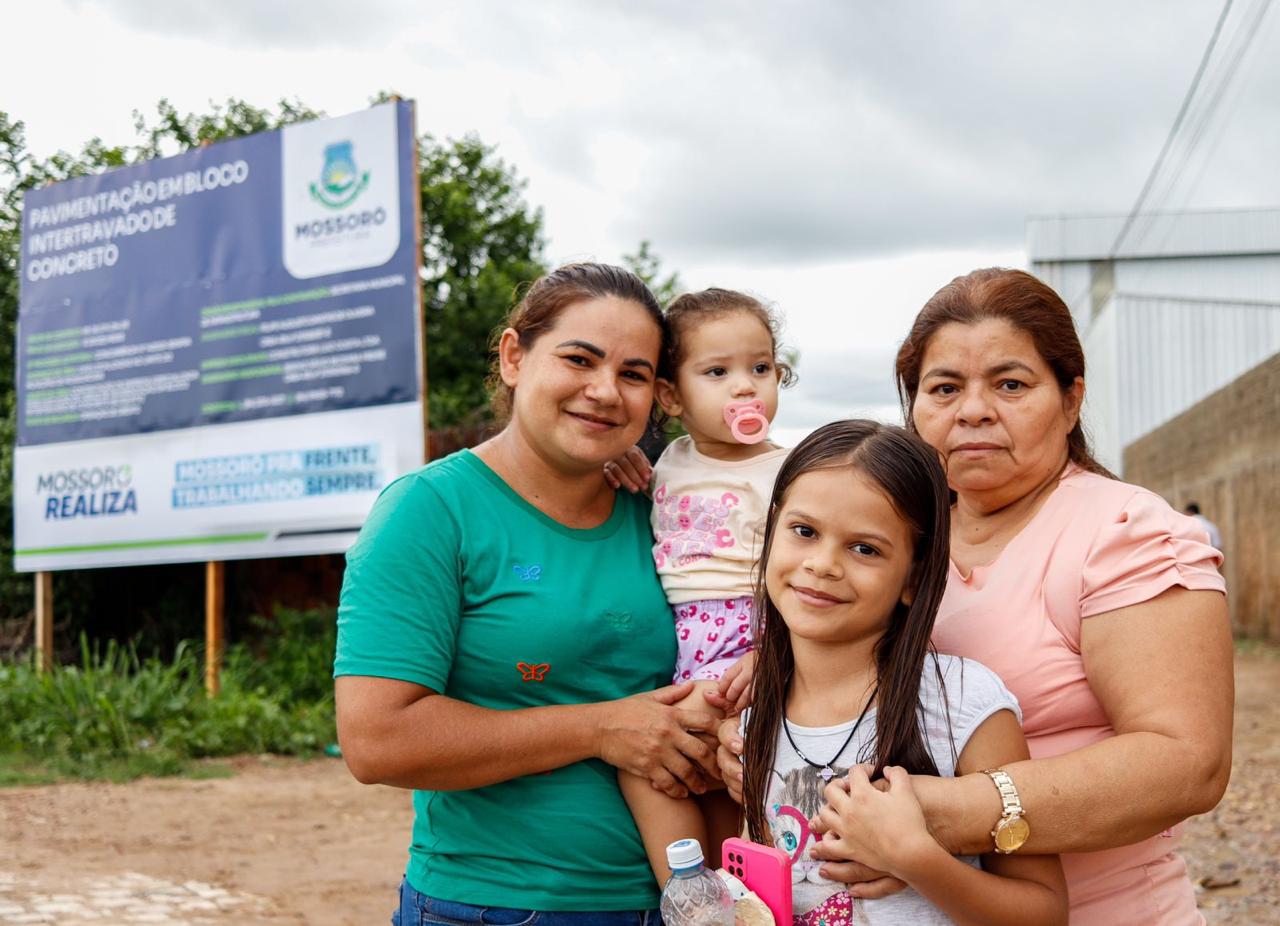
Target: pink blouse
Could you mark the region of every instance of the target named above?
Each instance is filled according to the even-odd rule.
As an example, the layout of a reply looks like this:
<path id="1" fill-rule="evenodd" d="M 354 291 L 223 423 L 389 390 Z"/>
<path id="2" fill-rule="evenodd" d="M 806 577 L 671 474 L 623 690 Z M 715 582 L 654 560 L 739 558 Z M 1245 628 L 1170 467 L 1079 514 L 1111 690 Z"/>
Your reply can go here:
<path id="1" fill-rule="evenodd" d="M 1090 686 L 1080 652 L 1081 620 L 1149 600 L 1173 586 L 1225 592 L 1225 584 L 1217 569 L 1221 558 L 1196 520 L 1177 513 L 1155 493 L 1070 466 L 1041 508 L 992 563 L 976 567 L 966 579 L 953 564 L 933 637 L 939 652 L 974 658 L 996 671 L 1020 702 L 1032 758 L 1060 755 L 1116 735 Z M 1062 856 L 1070 897 L 1072 926 L 1119 926 L 1123 924 L 1202 925 L 1184 862 L 1175 854 L 1176 836 L 1172 831 L 1123 848 Z"/>

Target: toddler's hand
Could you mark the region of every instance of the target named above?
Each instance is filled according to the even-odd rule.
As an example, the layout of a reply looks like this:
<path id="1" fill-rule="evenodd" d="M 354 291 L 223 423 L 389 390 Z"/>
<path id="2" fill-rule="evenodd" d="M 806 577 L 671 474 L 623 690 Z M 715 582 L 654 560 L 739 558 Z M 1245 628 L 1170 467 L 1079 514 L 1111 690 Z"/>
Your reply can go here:
<path id="1" fill-rule="evenodd" d="M 624 488 L 633 493 L 647 489 L 652 478 L 653 470 L 648 460 L 637 445 L 626 451 L 621 457 L 604 464 L 604 473 L 607 483 L 614 489 Z"/>
<path id="2" fill-rule="evenodd" d="M 750 705 L 752 696 L 751 683 L 754 673 L 755 651 L 745 654 L 724 672 L 717 687 L 704 690 L 703 696 L 710 705 L 724 712 L 730 718 L 739 714 Z"/>

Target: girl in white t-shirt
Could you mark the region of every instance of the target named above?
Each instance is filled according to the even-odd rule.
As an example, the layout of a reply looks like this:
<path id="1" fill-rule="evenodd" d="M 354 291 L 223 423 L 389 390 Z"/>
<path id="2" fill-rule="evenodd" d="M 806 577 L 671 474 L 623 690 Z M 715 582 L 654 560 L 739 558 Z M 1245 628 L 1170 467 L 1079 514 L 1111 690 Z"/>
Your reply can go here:
<path id="1" fill-rule="evenodd" d="M 936 654 L 929 643 L 948 568 L 950 493 L 935 450 L 904 429 L 868 421 L 840 421 L 816 430 L 791 452 L 776 478 L 763 541 L 752 705 L 739 721 L 744 745 L 743 804 L 750 838 L 779 848 L 791 857 L 795 923 L 804 926 L 940 924 L 1059 924 L 1067 922 L 1066 888 L 1057 856 L 994 855 L 952 857 L 930 836 L 909 775 L 947 775 L 992 770 L 994 795 L 1002 764 L 1028 758 L 1016 701 L 994 673 L 974 661 Z M 814 840 L 836 841 L 841 854 L 907 883 L 907 889 L 878 900 L 860 899 L 854 886 L 828 880 L 808 854 Z"/>
<path id="2" fill-rule="evenodd" d="M 750 677 L 743 658 L 752 650 L 753 570 L 761 551 L 764 523 L 774 479 L 788 452 L 767 440 L 769 426 L 777 411 L 779 387 L 789 385 L 794 374 L 779 356 L 777 319 L 761 301 L 742 293 L 715 288 L 680 296 L 666 308 L 670 344 L 655 391 L 664 413 L 679 420 L 688 435 L 675 439 L 656 463 L 653 474 L 654 562 L 673 612 L 678 652 L 673 681 L 695 683 L 695 691 L 677 706 L 712 712 L 729 702 L 716 696 L 720 680 L 725 676 L 731 701 L 741 692 L 732 688 L 733 676 Z M 681 801 L 653 789 L 647 781 L 622 772 L 619 779 L 660 884 L 669 875 L 664 847 L 680 838 L 699 838 L 707 859 L 718 860 L 720 843 L 740 830 L 739 809 L 722 789 Z M 622 484 L 619 461 L 605 468 L 615 486 Z"/>

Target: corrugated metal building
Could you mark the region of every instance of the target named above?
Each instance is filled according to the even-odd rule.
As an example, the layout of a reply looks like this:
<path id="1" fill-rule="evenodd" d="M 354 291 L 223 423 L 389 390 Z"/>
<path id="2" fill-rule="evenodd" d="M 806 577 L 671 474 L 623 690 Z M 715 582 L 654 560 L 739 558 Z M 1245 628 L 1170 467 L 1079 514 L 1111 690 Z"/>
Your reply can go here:
<path id="1" fill-rule="evenodd" d="M 1280 351 L 1280 209 L 1166 213 L 1137 218 L 1118 250 L 1113 247 L 1127 217 L 1121 215 L 1032 217 L 1026 230 L 1031 271 L 1055 288 L 1071 309 L 1086 350 L 1088 389 L 1084 416 L 1101 462 L 1121 474 L 1125 448 Z"/>

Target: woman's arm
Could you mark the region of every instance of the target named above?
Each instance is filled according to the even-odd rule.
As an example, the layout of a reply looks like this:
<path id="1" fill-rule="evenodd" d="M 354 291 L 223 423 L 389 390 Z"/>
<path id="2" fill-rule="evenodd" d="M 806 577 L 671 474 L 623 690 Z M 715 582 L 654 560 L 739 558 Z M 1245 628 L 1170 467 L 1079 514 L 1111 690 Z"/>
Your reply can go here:
<path id="1" fill-rule="evenodd" d="M 1081 649 L 1088 681 L 1107 713 L 1117 736 L 1057 757 L 1019 762 L 1005 767 L 1017 786 L 1032 834 L 1021 852 L 1048 853 L 1095 851 L 1143 840 L 1193 815 L 1212 810 L 1225 791 L 1230 771 L 1234 690 L 1232 640 L 1223 594 L 1175 587 L 1146 602 L 1085 619 L 1082 626 Z M 1000 813 L 1000 799 L 987 776 L 969 775 L 952 780 L 912 780 L 933 834 L 952 852 L 970 854 L 991 849 L 991 830 Z"/>
<path id="2" fill-rule="evenodd" d="M 978 926 L 1027 926 L 1034 924 L 1058 925 L 1067 923 L 1067 891 L 1059 860 L 1054 856 L 984 856 L 982 870 L 953 857 L 930 836 L 921 808 L 912 791 L 915 780 L 900 768 L 886 768 L 887 788 L 880 789 L 870 784 L 862 767 L 852 770 L 846 783 L 834 783 L 825 790 L 829 803 L 819 815 L 819 829 L 826 831 L 821 845 L 886 872 L 910 885 L 957 923 Z M 1013 713 L 1002 709 L 983 722 L 971 736 L 956 766 L 962 774 L 1027 758 L 1026 741 Z"/>
<path id="3" fill-rule="evenodd" d="M 717 722 L 713 715 L 671 707 L 692 690 L 688 683 L 609 702 L 496 711 L 446 697 L 422 686 L 397 680 L 364 676 L 341 676 L 335 682 L 338 733 L 343 755 L 353 775 L 361 782 L 431 790 L 471 789 L 558 768 L 584 759 L 597 758 L 647 779 L 657 788 L 676 798 L 705 790 L 705 776 L 716 775 L 715 752 L 689 731 L 714 733 Z"/>

